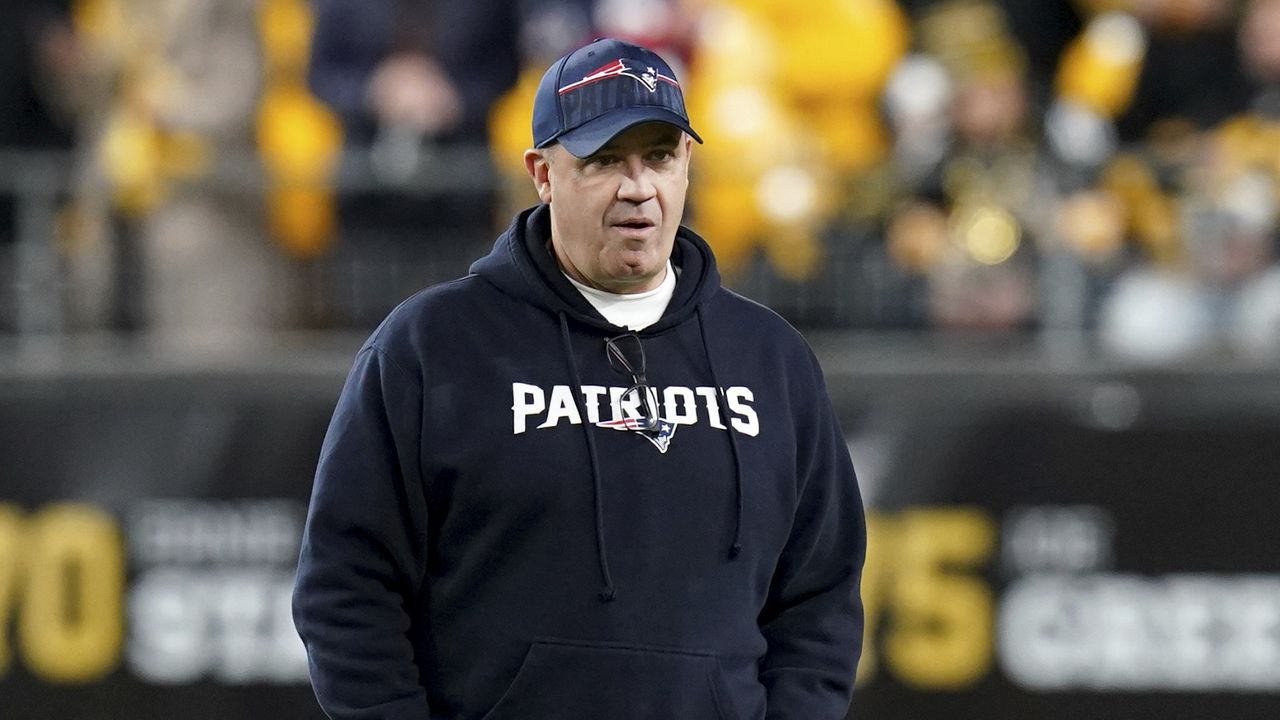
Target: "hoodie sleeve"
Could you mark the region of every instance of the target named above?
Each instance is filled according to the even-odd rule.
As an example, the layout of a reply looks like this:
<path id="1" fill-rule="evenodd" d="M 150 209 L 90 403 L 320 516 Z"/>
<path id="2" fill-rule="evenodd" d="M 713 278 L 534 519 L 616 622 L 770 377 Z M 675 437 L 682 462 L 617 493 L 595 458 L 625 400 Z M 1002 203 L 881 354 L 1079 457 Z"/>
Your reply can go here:
<path id="1" fill-rule="evenodd" d="M 366 347 L 358 357 L 343 390 L 323 444 L 302 544 L 293 599 L 294 621 L 307 649 L 312 685 L 321 706 L 332 720 L 422 720 L 430 715 L 408 635 L 412 602 L 425 574 L 427 515 L 419 458 L 422 417 L 422 383 L 376 347 Z"/>
<path id="2" fill-rule="evenodd" d="M 844 438 L 827 395 L 824 382 L 814 359 L 814 391 L 806 408 L 798 409 L 796 433 L 799 444 L 797 456 L 798 499 L 791 534 L 779 560 L 760 622 L 768 647 L 760 669 L 760 678 L 767 691 L 767 720 L 841 720 L 846 716 L 861 648 L 863 621 L 859 584 L 865 552 L 865 523 L 859 490 Z"/>

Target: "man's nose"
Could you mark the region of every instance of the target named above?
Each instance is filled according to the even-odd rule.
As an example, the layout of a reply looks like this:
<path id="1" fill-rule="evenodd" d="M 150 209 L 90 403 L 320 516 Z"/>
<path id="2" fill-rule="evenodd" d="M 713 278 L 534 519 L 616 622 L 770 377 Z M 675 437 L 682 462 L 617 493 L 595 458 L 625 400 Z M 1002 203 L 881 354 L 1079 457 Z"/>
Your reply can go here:
<path id="1" fill-rule="evenodd" d="M 624 165 L 624 170 L 617 195 L 619 199 L 637 203 L 646 201 L 654 197 L 656 193 L 656 188 L 653 175 L 655 171 L 637 155 L 627 159 Z"/>

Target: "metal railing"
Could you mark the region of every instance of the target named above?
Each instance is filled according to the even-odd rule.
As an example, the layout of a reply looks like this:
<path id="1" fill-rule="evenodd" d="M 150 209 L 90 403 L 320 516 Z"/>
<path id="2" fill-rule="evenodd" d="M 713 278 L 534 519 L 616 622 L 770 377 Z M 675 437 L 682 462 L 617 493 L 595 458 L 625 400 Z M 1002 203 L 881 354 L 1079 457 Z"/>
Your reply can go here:
<path id="1" fill-rule="evenodd" d="M 11 305 L 14 329 L 21 335 L 55 331 L 61 328 L 61 298 L 57 252 L 53 242 L 59 202 L 70 189 L 74 159 L 70 154 L 0 149 L 0 193 L 13 199 L 13 237 L 9 248 L 0 247 L 0 264 L 7 262 L 11 279 L 9 303 L 4 302 L 5 288 L 0 287 L 0 310 L 6 304 Z"/>
<path id="2" fill-rule="evenodd" d="M 60 252 L 53 241 L 61 202 L 72 195 L 82 158 L 79 154 L 0 150 L 0 192 L 15 199 L 15 237 L 7 249 L 0 244 L 0 278 L 9 264 L 10 288 L 0 285 L 0 314 L 8 304 L 12 330 L 21 338 L 65 333 L 63 297 L 69 281 L 61 269 Z M 806 283 L 781 280 L 761 261 L 762 270 L 733 280 L 736 288 L 780 310 L 800 325 L 897 331 L 910 324 L 901 321 L 923 302 L 919 288 L 910 288 L 893 270 L 878 243 L 833 244 L 823 273 Z M 481 242 L 461 247 L 346 237 L 331 255 L 321 259 L 309 277 L 329 289 L 314 290 L 300 302 L 338 309 L 351 326 L 369 325 L 416 287 L 464 272 L 475 251 L 484 251 Z M 425 199 L 456 192 L 484 194 L 500 186 L 487 149 L 477 146 L 419 148 L 411 163 L 387 163 L 387 148 L 345 153 L 334 180 L 340 194 L 383 193 Z M 1048 253 L 1041 259 L 1038 343 L 1044 356 L 1063 363 L 1088 354 L 1089 339 L 1084 330 L 1084 271 L 1076 258 Z M 248 152 L 217 155 L 206 175 L 176 184 L 200 190 L 259 198 L 268 187 L 268 179 L 260 158 Z M 496 219 L 479 217 L 481 240 L 489 242 Z"/>
<path id="3" fill-rule="evenodd" d="M 66 330 L 63 298 L 68 283 L 56 242 L 59 211 L 84 183 L 80 179 L 85 158 L 78 152 L 35 151 L 0 148 L 0 195 L 13 199 L 12 238 L 0 238 L 0 333 L 7 329 L 21 336 L 58 334 Z M 426 147 L 417 150 L 413 166 L 397 165 L 390 171 L 380 168 L 376 152 L 346 152 L 335 174 L 334 185 L 344 194 L 380 193 L 427 199 L 447 193 L 489 193 L 497 183 L 487 150 L 480 146 Z M 260 159 L 251 153 L 219 153 L 205 173 L 192 180 L 172 180 L 173 188 L 245 196 L 246 202 L 255 203 L 271 185 Z M 340 277 L 361 275 L 370 262 L 350 261 L 317 272 Z M 107 242 L 120 243 L 121 225 L 106 228 Z M 488 230 L 490 217 L 476 219 Z M 391 258 L 386 262 L 393 265 L 404 258 Z M 349 238 L 348 245 L 364 240 Z"/>

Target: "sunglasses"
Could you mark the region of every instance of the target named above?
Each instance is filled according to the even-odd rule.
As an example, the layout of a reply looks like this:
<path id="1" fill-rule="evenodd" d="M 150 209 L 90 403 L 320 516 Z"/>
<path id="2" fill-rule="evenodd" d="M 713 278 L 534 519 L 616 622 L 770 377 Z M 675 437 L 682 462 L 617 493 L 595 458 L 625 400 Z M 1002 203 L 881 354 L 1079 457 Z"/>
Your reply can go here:
<path id="1" fill-rule="evenodd" d="M 640 431 L 655 432 L 661 427 L 656 402 L 656 394 L 647 382 L 646 374 L 646 358 L 640 338 L 634 332 L 605 339 L 606 354 L 611 367 L 614 371 L 631 378 L 632 384 L 622 396 L 623 400 L 630 401 L 633 395 L 637 398 L 633 401 L 640 408 L 638 417 L 634 419 Z"/>

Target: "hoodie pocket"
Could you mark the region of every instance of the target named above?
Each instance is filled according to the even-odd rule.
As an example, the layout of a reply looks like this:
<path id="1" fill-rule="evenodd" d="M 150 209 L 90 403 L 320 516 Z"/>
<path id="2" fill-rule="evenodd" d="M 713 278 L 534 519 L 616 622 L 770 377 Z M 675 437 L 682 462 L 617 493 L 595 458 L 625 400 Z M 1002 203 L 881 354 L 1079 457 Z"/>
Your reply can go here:
<path id="1" fill-rule="evenodd" d="M 482 720 L 737 720 L 724 689 L 717 660 L 713 653 L 649 647 L 618 643 L 600 643 L 543 638 L 534 640 L 512 683 Z"/>

